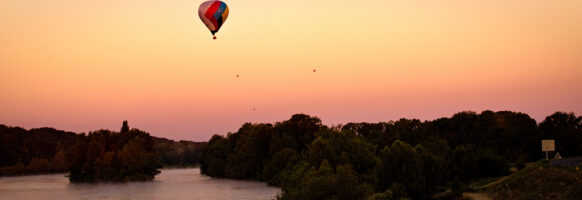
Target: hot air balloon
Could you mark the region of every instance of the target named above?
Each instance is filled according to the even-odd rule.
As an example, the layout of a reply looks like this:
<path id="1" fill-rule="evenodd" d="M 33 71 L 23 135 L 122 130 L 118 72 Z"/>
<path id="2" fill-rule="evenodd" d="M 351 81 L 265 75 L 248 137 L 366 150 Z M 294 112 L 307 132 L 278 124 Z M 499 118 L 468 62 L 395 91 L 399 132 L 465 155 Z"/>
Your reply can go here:
<path id="1" fill-rule="evenodd" d="M 217 39 L 215 35 L 219 30 L 227 18 L 229 13 L 229 9 L 227 5 L 223 2 L 219 0 L 211 0 L 205 2 L 200 5 L 198 12 L 200 17 L 202 21 L 207 27 L 213 35 L 213 39 Z"/>

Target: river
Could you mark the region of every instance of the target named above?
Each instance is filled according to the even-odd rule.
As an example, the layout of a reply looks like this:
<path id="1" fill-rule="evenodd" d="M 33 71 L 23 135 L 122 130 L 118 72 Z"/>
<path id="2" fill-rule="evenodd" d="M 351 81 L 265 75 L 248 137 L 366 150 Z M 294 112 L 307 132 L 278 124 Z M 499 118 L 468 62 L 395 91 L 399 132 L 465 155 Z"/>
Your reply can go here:
<path id="1" fill-rule="evenodd" d="M 123 183 L 115 184 L 111 183 L 91 184 L 70 184 L 64 174 L 39 175 L 12 177 L 0 177 L 0 199 L 13 200 L 33 200 L 42 199 L 67 200 L 98 199 L 102 200 L 115 199 L 163 200 L 238 200 L 269 200 L 274 198 L 281 189 L 274 187 L 269 187 L 264 183 L 259 182 L 209 178 L 209 177 L 201 175 L 198 168 L 193 168 L 189 169 L 165 169 L 150 182 Z"/>

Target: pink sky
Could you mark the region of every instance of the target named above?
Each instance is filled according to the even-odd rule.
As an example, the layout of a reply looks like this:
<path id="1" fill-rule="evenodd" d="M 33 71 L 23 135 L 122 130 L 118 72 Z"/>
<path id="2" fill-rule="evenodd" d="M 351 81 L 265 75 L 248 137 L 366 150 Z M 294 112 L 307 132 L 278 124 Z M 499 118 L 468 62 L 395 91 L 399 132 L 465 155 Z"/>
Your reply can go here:
<path id="1" fill-rule="evenodd" d="M 304 113 L 320 117 L 326 125 L 362 121 L 375 122 L 411 118 L 426 120 L 450 116 L 460 111 L 505 110 L 524 112 L 539 121 L 556 111 L 582 112 L 582 0 L 551 1 L 532 0 L 446 1 L 419 0 L 405 1 L 370 0 L 365 1 L 228 1 L 230 16 L 214 40 L 197 15 L 197 7 L 202 1 L 105 0 L 101 1 L 66 0 L 43 1 L 33 0 L 7 0 L 0 2 L 0 124 L 30 128 L 47 126 L 77 132 L 86 132 L 102 128 L 118 130 L 123 120 L 128 120 L 130 125 L 161 137 L 199 141 L 208 140 L 212 134 L 235 131 L 245 122 L 273 122 L 285 120 L 295 113 Z"/>

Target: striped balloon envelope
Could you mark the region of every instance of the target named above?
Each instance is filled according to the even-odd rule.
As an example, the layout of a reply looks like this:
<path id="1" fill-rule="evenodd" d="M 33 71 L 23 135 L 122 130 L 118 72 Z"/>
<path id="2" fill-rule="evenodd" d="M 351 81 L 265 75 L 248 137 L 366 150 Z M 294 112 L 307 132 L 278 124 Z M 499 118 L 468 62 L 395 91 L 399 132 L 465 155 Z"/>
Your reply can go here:
<path id="1" fill-rule="evenodd" d="M 202 21 L 207 27 L 213 35 L 215 40 L 217 38 L 214 36 L 219 30 L 228 17 L 229 11 L 228 6 L 224 2 L 217 0 L 210 0 L 212 1 L 207 1 L 201 4 L 198 11 L 200 17 Z"/>

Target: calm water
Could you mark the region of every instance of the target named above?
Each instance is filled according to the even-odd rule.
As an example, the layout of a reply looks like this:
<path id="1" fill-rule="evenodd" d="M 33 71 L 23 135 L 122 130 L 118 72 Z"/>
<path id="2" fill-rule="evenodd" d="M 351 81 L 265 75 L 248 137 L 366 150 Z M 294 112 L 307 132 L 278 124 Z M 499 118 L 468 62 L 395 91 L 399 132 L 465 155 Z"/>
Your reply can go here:
<path id="1" fill-rule="evenodd" d="M 199 173 L 199 169 L 168 169 L 161 172 L 152 182 L 113 184 L 70 184 L 65 174 L 12 177 L 4 177 L 0 178 L 0 199 L 14 200 L 43 199 L 67 200 L 94 199 L 109 199 L 170 200 L 186 199 L 191 200 L 235 200 L 264 200 L 273 199 L 280 190 L 279 188 L 269 187 L 265 184 L 259 182 L 241 181 L 221 179 L 214 179 L 204 176 Z"/>

